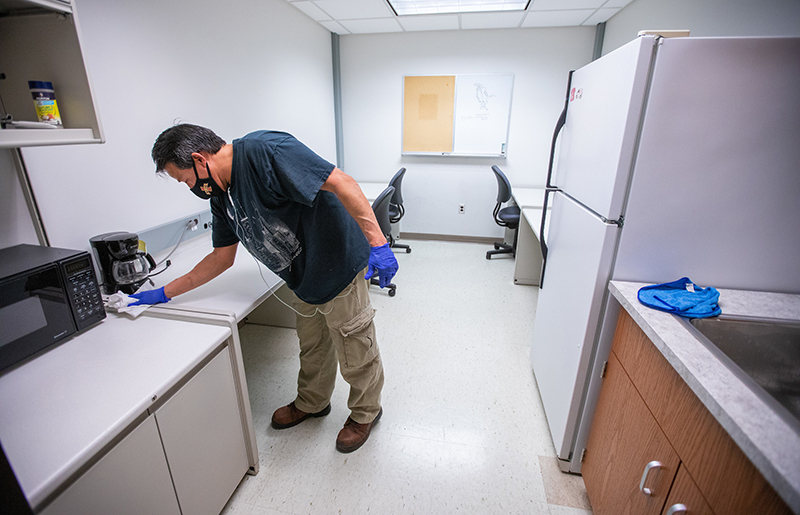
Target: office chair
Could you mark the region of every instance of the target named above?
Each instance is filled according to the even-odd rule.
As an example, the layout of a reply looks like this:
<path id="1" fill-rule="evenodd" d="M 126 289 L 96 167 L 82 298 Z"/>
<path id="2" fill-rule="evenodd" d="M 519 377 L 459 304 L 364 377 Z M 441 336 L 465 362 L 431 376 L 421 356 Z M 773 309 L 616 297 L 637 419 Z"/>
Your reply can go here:
<path id="1" fill-rule="evenodd" d="M 501 170 L 496 166 L 491 166 L 497 180 L 498 186 L 497 204 L 494 209 L 493 214 L 495 221 L 499 226 L 514 229 L 514 237 L 513 244 L 509 245 L 502 242 L 494 244 L 494 250 L 487 251 L 486 255 L 486 259 L 491 259 L 491 256 L 497 254 L 511 254 L 515 256 L 517 242 L 520 213 L 519 207 L 515 206 L 511 206 L 501 209 L 501 205 L 506 202 L 511 198 L 511 186 L 507 178 Z"/>
<path id="2" fill-rule="evenodd" d="M 391 248 L 393 240 L 391 233 L 391 225 L 390 221 L 389 208 L 392 197 L 396 189 L 392 186 L 388 186 L 375 200 L 371 206 L 378 222 L 381 230 L 389 243 Z M 396 286 L 393 282 L 387 286 L 389 289 L 388 296 L 393 297 L 396 293 Z M 370 280 L 370 284 L 379 285 L 379 278 L 374 275 Z"/>
<path id="3" fill-rule="evenodd" d="M 401 220 L 404 214 L 403 202 L 401 189 L 402 181 L 406 170 L 405 166 L 396 173 L 388 184 L 396 189 L 389 205 L 389 213 L 390 223 L 395 224 Z M 411 252 L 410 246 L 404 244 L 400 244 L 393 241 L 391 244 L 391 248 L 401 248 L 406 250 L 406 254 Z"/>

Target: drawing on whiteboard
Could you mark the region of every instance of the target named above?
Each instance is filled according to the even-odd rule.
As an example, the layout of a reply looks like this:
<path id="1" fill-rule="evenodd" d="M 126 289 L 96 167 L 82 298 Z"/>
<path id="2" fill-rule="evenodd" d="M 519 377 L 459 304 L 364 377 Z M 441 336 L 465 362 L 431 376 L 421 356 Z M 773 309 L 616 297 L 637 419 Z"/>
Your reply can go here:
<path id="1" fill-rule="evenodd" d="M 476 97 L 481 109 L 488 111 L 489 107 L 488 103 L 490 98 L 495 96 L 494 94 L 490 94 L 486 86 L 480 83 L 474 83 L 476 90 Z"/>

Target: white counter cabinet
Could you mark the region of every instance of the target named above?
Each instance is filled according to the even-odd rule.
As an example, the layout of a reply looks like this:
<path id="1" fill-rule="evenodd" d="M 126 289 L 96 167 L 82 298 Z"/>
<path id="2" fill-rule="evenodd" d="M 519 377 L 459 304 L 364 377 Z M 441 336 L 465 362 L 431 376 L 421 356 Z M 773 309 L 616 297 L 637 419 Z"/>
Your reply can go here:
<path id="1" fill-rule="evenodd" d="M 92 513 L 113 513 L 119 515 L 138 515 L 142 513 L 157 513 L 165 515 L 181 515 L 170 479 L 169 472 L 154 416 L 149 416 L 51 504 L 42 511 L 41 515 Z"/>
<path id="2" fill-rule="evenodd" d="M 249 468 L 245 445 L 245 440 L 235 388 L 230 352 L 227 346 L 218 355 L 162 406 L 156 410 L 155 415 L 167 460 L 183 515 L 218 514 Z M 142 510 L 138 513 L 155 513 Z"/>
<path id="3" fill-rule="evenodd" d="M 47 515 L 86 513 L 142 514 L 146 513 L 198 515 L 219 513 L 247 470 L 248 466 L 229 353 L 227 345 L 207 364 L 161 406 L 85 473 L 41 513 Z"/>
<path id="4" fill-rule="evenodd" d="M 49 515 L 83 513 L 180 513 L 187 515 L 219 513 L 249 468 L 246 450 L 249 432 L 237 389 L 233 336 L 229 327 L 147 317 L 130 320 L 111 315 L 98 325 L 0 376 L 0 440 L 24 493 L 35 512 Z"/>
<path id="5" fill-rule="evenodd" d="M 89 143 L 102 143 L 104 138 L 88 72 L 83 59 L 77 15 L 70 0 L 0 0 L 0 67 L 5 77 L 0 80 L 0 103 L 8 114 L 16 121 L 36 121 L 36 112 L 27 81 L 48 81 L 53 83 L 57 102 L 64 129 L 0 129 L 0 148 Z"/>

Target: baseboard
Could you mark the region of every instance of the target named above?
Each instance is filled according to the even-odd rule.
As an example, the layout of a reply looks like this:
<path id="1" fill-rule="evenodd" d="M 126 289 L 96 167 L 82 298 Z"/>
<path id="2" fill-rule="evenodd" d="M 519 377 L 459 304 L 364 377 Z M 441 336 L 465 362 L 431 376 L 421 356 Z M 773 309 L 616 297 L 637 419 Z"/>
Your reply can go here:
<path id="1" fill-rule="evenodd" d="M 502 238 L 495 237 L 464 236 L 460 235 L 451 235 L 424 233 L 415 233 L 401 232 L 399 240 L 418 240 L 441 241 L 454 242 L 475 243 L 491 245 Z"/>

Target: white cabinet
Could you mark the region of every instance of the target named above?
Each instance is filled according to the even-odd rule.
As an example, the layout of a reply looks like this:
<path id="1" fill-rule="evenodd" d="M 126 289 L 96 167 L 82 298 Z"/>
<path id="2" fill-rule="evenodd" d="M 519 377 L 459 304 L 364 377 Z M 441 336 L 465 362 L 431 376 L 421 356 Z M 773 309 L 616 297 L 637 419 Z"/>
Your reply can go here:
<path id="1" fill-rule="evenodd" d="M 42 511 L 40 515 L 75 514 L 100 514 L 131 515 L 150 514 L 177 515 L 181 514 L 170 480 L 170 474 L 162 448 L 154 416 L 150 416 L 138 426 Z"/>
<path id="2" fill-rule="evenodd" d="M 88 73 L 83 59 L 78 21 L 74 8 L 69 1 L 51 0 L 0 0 L 0 73 L 4 78 L 0 79 L 0 116 L 10 114 L 16 121 L 36 121 L 36 112 L 27 81 L 47 81 L 53 84 L 64 129 L 0 129 L 0 148 L 85 143 L 102 143 L 104 139 Z"/>
<path id="3" fill-rule="evenodd" d="M 219 514 L 249 468 L 245 445 L 245 437 L 237 400 L 229 348 L 226 347 L 173 396 L 155 412 L 164 448 L 183 515 Z M 154 513 L 143 510 L 139 513 Z"/>
<path id="4" fill-rule="evenodd" d="M 219 514 L 248 469 L 248 461 L 245 449 L 245 436 L 237 400 L 229 347 L 225 347 L 152 414 L 83 474 L 40 513 L 44 515 L 102 514 L 143 514 L 186 515 Z"/>

